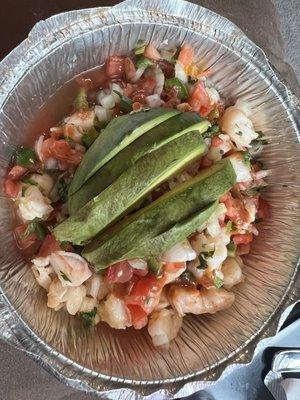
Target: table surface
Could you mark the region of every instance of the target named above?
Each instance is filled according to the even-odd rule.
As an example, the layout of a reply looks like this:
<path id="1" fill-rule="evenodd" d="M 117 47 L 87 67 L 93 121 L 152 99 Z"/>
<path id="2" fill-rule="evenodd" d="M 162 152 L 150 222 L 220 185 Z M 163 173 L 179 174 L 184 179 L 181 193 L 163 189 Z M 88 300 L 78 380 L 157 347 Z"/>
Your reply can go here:
<path id="1" fill-rule="evenodd" d="M 240 0 L 200 0 L 193 1 L 225 16 L 240 26 L 251 39 L 265 50 L 272 63 L 277 67 L 278 60 L 284 60 L 292 66 L 298 79 L 300 78 L 300 59 L 299 14 L 300 0 L 263 0 L 250 0 L 246 1 Z M 93 396 L 76 391 L 60 383 L 41 368 L 37 364 L 22 353 L 1 342 L 0 353 L 0 400 L 85 400 L 94 398 Z M 70 0 L 56 1 L 34 0 L 3 0 L 1 4 L 0 23 L 0 60 L 26 37 L 35 23 L 52 15 L 68 10 L 116 4 L 114 0 Z M 287 66 L 280 67 L 295 92 L 299 93 L 298 83 L 292 70 Z"/>

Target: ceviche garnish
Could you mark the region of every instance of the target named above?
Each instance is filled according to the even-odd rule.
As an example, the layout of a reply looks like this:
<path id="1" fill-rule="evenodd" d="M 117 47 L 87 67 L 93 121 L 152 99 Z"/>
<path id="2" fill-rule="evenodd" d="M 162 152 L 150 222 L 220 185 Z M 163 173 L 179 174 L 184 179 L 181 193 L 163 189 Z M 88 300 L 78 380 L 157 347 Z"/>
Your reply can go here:
<path id="1" fill-rule="evenodd" d="M 213 313 L 230 307 L 236 299 L 232 288 L 244 280 L 242 255 L 249 254 L 252 239 L 258 235 L 257 223 L 270 216 L 268 204 L 261 195 L 268 173 L 256 159 L 267 141 L 261 132 L 256 131 L 251 118 L 251 106 L 240 98 L 228 108 L 210 79 L 214 72 L 205 68 L 203 61 L 196 58 L 192 47 L 186 43 L 180 48 L 164 45 L 159 48 L 140 40 L 128 56 L 110 55 L 102 69 L 88 71 L 76 78 L 78 92 L 70 113 L 58 124 L 37 138 L 33 148 L 22 146 L 18 148 L 4 182 L 5 194 L 15 201 L 17 222 L 14 232 L 17 244 L 30 258 L 32 271 L 37 282 L 47 293 L 47 306 L 57 311 L 62 309 L 73 315 L 79 315 L 88 328 L 102 321 L 117 329 L 146 327 L 155 346 L 166 348 L 177 335 L 185 314 Z"/>

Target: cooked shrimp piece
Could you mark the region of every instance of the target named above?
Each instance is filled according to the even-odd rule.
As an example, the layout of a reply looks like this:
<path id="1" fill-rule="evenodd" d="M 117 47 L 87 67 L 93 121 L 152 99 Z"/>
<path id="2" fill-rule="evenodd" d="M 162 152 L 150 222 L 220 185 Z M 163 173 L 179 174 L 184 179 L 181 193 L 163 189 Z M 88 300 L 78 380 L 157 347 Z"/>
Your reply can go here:
<path id="1" fill-rule="evenodd" d="M 79 310 L 81 312 L 89 312 L 93 310 L 97 305 L 97 300 L 91 297 L 86 296 L 84 297 Z"/>
<path id="2" fill-rule="evenodd" d="M 154 312 L 150 317 L 148 325 L 148 331 L 152 339 L 154 346 L 166 349 L 168 349 L 171 340 L 176 337 L 180 328 L 182 324 L 182 318 L 173 310 L 166 309 L 162 309 L 162 310 Z"/>
<path id="3" fill-rule="evenodd" d="M 28 221 L 33 220 L 36 218 L 43 219 L 47 219 L 53 209 L 50 205 L 50 201 L 47 197 L 43 196 L 43 195 L 37 186 L 32 185 L 27 188 L 24 194 L 20 199 L 19 206 L 19 210 L 22 218 Z"/>
<path id="4" fill-rule="evenodd" d="M 83 130 L 81 126 L 77 126 L 73 124 L 68 123 L 63 127 L 64 131 L 64 136 L 69 138 L 75 142 L 77 143 L 81 143 L 82 140 Z"/>
<path id="5" fill-rule="evenodd" d="M 233 303 L 235 298 L 234 294 L 223 289 L 204 289 L 198 290 L 194 287 L 190 287 L 173 285 L 168 292 L 168 297 L 170 302 L 179 315 L 183 316 L 188 313 L 196 314 L 196 315 L 208 313 L 212 314 L 230 307 Z"/>
<path id="6" fill-rule="evenodd" d="M 77 287 L 68 287 L 67 291 L 62 298 L 65 303 L 66 308 L 69 314 L 74 315 L 78 313 L 81 309 L 82 304 L 84 300 L 86 297 L 86 290 L 85 286 L 81 285 Z"/>
<path id="7" fill-rule="evenodd" d="M 106 322 L 110 327 L 117 329 L 125 329 L 131 325 L 131 320 L 129 312 L 123 300 L 110 293 L 106 300 L 100 303 L 99 307 L 98 312 L 102 321 Z"/>
<path id="8" fill-rule="evenodd" d="M 176 280 L 186 269 L 186 263 L 180 262 L 176 263 L 166 263 L 164 269 L 164 274 L 165 284 L 171 283 L 172 282 Z"/>
<path id="9" fill-rule="evenodd" d="M 223 285 L 225 289 L 229 290 L 235 285 L 236 285 L 244 280 L 244 277 L 242 271 L 243 263 L 240 257 L 232 258 L 234 257 L 228 257 L 223 264 L 221 270 L 223 274 Z"/>
<path id="10" fill-rule="evenodd" d="M 64 119 L 65 124 L 71 124 L 81 128 L 84 130 L 88 130 L 89 129 L 94 125 L 95 116 L 95 112 L 94 110 L 91 110 L 87 111 L 78 111 L 73 114 L 70 116 Z"/>
<path id="11" fill-rule="evenodd" d="M 54 270 L 50 267 L 48 267 L 33 265 L 31 268 L 37 282 L 37 283 L 47 291 L 48 291 L 52 281 L 50 275 L 53 271 Z"/>
<path id="12" fill-rule="evenodd" d="M 103 275 L 97 274 L 93 274 L 85 283 L 85 285 L 87 289 L 87 294 L 95 299 L 101 300 L 106 297 L 106 296 L 109 292 L 109 288 L 108 287 L 105 279 Z"/>
<path id="13" fill-rule="evenodd" d="M 158 311 L 168 307 L 170 304 L 167 295 L 166 289 L 164 288 L 161 293 L 161 294 L 158 305 L 153 309 L 156 311 Z"/>
<path id="14" fill-rule="evenodd" d="M 64 296 L 67 292 L 68 288 L 63 286 L 59 279 L 56 276 L 52 281 L 49 287 L 49 289 L 47 305 L 49 308 L 53 308 L 56 311 L 63 307 L 64 305 Z"/>
<path id="15" fill-rule="evenodd" d="M 229 135 L 230 137 L 235 143 L 239 150 L 243 150 L 246 148 L 251 147 L 250 142 L 258 137 L 258 133 L 255 132 L 252 122 L 246 115 L 243 111 L 233 106 L 234 107 L 229 107 L 225 110 L 224 114 L 221 119 L 221 130 Z"/>
<path id="16" fill-rule="evenodd" d="M 88 264 L 84 258 L 79 255 L 75 253 L 62 251 L 56 251 L 50 255 L 50 263 L 62 284 L 64 286 L 79 286 L 89 278 L 92 274 L 89 268 Z"/>

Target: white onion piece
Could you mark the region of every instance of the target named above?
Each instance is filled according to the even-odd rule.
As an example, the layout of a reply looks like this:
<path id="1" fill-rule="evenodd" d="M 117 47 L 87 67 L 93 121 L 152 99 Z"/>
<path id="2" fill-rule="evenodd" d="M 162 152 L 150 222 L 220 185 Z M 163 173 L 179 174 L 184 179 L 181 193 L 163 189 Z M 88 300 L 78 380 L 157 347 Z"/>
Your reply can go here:
<path id="1" fill-rule="evenodd" d="M 207 263 L 210 268 L 215 269 L 219 267 L 227 257 L 227 249 L 226 245 L 221 237 L 218 237 L 215 241 L 215 248 L 213 256 L 206 259 Z"/>
<path id="2" fill-rule="evenodd" d="M 53 177 L 46 173 L 40 174 L 38 174 L 34 173 L 36 174 L 31 174 L 29 177 L 29 179 L 36 183 L 39 188 L 40 188 L 42 192 L 45 196 L 49 196 L 50 193 L 54 185 Z"/>
<path id="3" fill-rule="evenodd" d="M 112 94 L 107 94 L 109 95 L 105 95 L 100 101 L 100 104 L 107 110 L 114 108 L 116 103 L 115 100 L 114 95 Z"/>
<path id="4" fill-rule="evenodd" d="M 45 169 L 48 170 L 54 170 L 58 168 L 58 161 L 54 158 L 51 157 L 46 159 L 44 165 L 45 165 Z"/>
<path id="5" fill-rule="evenodd" d="M 106 93 L 102 90 L 100 90 L 97 95 L 97 103 L 100 104 L 102 99 L 106 96 Z"/>
<path id="6" fill-rule="evenodd" d="M 175 245 L 164 253 L 162 256 L 163 261 L 168 262 L 184 262 L 194 260 L 197 256 L 196 252 L 194 250 L 188 240 L 184 240 L 186 241 L 179 243 Z"/>
<path id="7" fill-rule="evenodd" d="M 117 105 L 120 101 L 120 98 L 119 94 L 115 93 L 115 91 L 119 93 L 120 93 L 120 95 L 123 95 L 123 90 L 117 83 L 113 82 L 113 84 L 112 82 L 110 86 L 111 88 L 111 92 L 114 97 L 116 103 Z"/>
<path id="8" fill-rule="evenodd" d="M 36 257 L 31 260 L 34 265 L 38 267 L 47 267 L 45 266 L 49 265 L 50 261 L 49 260 L 49 256 L 45 256 L 47 257 Z"/>
<path id="9" fill-rule="evenodd" d="M 149 267 L 147 267 L 147 262 L 145 260 L 141 259 L 131 259 L 133 260 L 128 260 L 128 262 L 132 268 L 141 270 L 145 270 Z"/>
<path id="10" fill-rule="evenodd" d="M 159 95 L 158 94 L 154 94 L 146 97 L 147 104 L 148 104 L 150 108 L 153 108 L 160 107 L 161 103 L 161 99 Z"/>
<path id="11" fill-rule="evenodd" d="M 184 69 L 184 68 L 180 62 L 176 61 L 175 68 L 175 77 L 179 79 L 184 83 L 188 83 L 188 77 Z"/>
<path id="12" fill-rule="evenodd" d="M 204 274 L 204 270 L 196 267 L 191 263 L 187 263 L 187 269 L 197 280 L 202 278 Z"/>
<path id="13" fill-rule="evenodd" d="M 173 56 L 176 54 L 177 48 L 176 46 L 169 46 L 171 45 L 164 47 L 160 49 L 161 58 L 168 61 L 172 61 Z"/>
<path id="14" fill-rule="evenodd" d="M 35 145 L 35 150 L 38 156 L 40 161 L 43 162 L 43 156 L 42 149 L 44 138 L 44 137 L 42 134 L 36 142 Z"/>
<path id="15" fill-rule="evenodd" d="M 95 111 L 96 117 L 97 117 L 99 121 L 108 121 L 108 113 L 106 109 L 104 107 L 100 106 L 96 105 L 98 106 L 95 106 Z"/>
<path id="16" fill-rule="evenodd" d="M 220 100 L 220 96 L 217 90 L 213 87 L 207 87 L 206 85 L 206 91 L 209 97 L 212 104 L 218 103 Z"/>
<path id="17" fill-rule="evenodd" d="M 237 153 L 233 154 L 228 157 L 230 160 L 232 164 L 234 170 L 236 174 L 236 182 L 243 182 L 247 181 L 252 180 L 250 169 L 251 168 L 246 165 L 243 155 L 240 153 Z"/>
<path id="18" fill-rule="evenodd" d="M 253 174 L 254 179 L 259 180 L 264 178 L 270 175 L 270 171 L 268 170 L 262 170 L 258 171 L 254 173 Z"/>
<path id="19" fill-rule="evenodd" d="M 161 69 L 156 67 L 155 72 L 156 86 L 154 90 L 154 93 L 160 96 L 162 92 L 164 86 L 165 78 L 165 77 Z"/>
<path id="20" fill-rule="evenodd" d="M 141 77 L 145 71 L 147 67 L 141 67 L 136 70 L 135 74 L 131 80 L 132 83 L 134 83 L 138 81 Z"/>

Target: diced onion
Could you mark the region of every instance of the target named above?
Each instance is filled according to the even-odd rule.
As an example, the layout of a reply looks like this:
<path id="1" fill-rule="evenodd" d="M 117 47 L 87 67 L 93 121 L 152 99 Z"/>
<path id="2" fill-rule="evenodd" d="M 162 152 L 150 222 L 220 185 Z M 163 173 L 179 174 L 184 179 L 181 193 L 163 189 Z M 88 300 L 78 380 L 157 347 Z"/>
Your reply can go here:
<path id="1" fill-rule="evenodd" d="M 179 79 L 184 83 L 188 83 L 188 77 L 184 69 L 184 68 L 181 63 L 177 61 L 175 65 L 175 77 Z"/>
<path id="2" fill-rule="evenodd" d="M 147 96 L 146 99 L 147 103 L 151 109 L 152 108 L 159 107 L 161 104 L 161 99 L 159 95 L 157 94 L 152 94 L 154 95 Z"/>
<path id="3" fill-rule="evenodd" d="M 35 145 L 35 150 L 41 162 L 42 160 L 43 162 L 43 156 L 42 149 L 44 138 L 44 137 L 42 134 L 36 142 Z"/>
<path id="4" fill-rule="evenodd" d="M 168 262 L 184 262 L 194 260 L 197 256 L 196 252 L 194 250 L 188 240 L 184 240 L 186 241 L 179 243 L 175 245 L 164 253 L 162 256 L 163 261 Z"/>
<path id="5" fill-rule="evenodd" d="M 139 68 L 138 68 L 135 73 L 135 74 L 131 80 L 132 83 L 134 83 L 138 81 L 141 77 L 148 66 L 143 66 Z"/>
<path id="6" fill-rule="evenodd" d="M 156 86 L 154 90 L 154 93 L 160 96 L 162 92 L 164 86 L 165 78 L 165 77 L 161 69 L 156 67 L 155 72 Z"/>
<path id="7" fill-rule="evenodd" d="M 108 94 L 101 98 L 100 103 L 106 110 L 112 109 L 115 105 L 116 104 L 115 99 L 113 94 Z"/>
<path id="8" fill-rule="evenodd" d="M 131 259 L 133 260 L 128 260 L 128 262 L 132 268 L 136 269 L 145 270 L 149 267 L 147 267 L 147 262 L 145 260 L 141 259 Z"/>
<path id="9" fill-rule="evenodd" d="M 120 101 L 120 94 L 122 97 L 123 93 L 123 89 L 117 83 L 113 82 L 112 84 L 111 82 L 111 91 L 113 96 L 114 96 L 115 102 L 117 105 Z M 117 92 L 119 93 L 116 93 Z"/>
<path id="10" fill-rule="evenodd" d="M 236 181 L 239 182 L 243 182 L 247 181 L 252 180 L 250 169 L 245 163 L 243 155 L 239 153 L 236 153 L 228 157 L 230 160 L 232 164 L 234 170 L 236 174 Z"/>
<path id="11" fill-rule="evenodd" d="M 45 169 L 48 170 L 54 170 L 58 168 L 58 161 L 54 158 L 51 157 L 49 158 L 45 161 Z"/>

